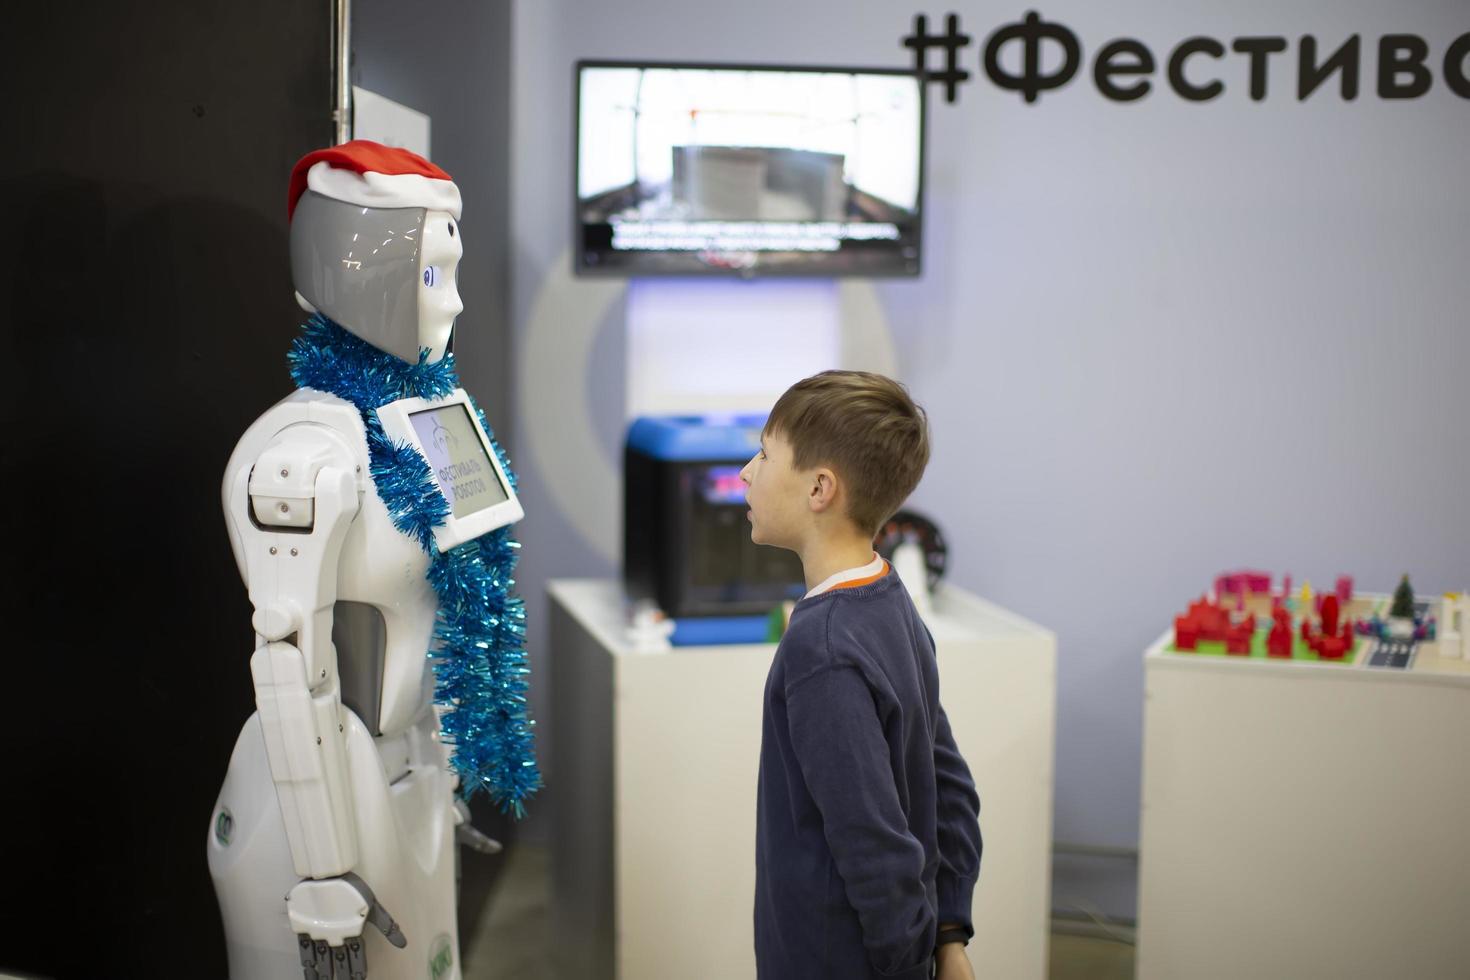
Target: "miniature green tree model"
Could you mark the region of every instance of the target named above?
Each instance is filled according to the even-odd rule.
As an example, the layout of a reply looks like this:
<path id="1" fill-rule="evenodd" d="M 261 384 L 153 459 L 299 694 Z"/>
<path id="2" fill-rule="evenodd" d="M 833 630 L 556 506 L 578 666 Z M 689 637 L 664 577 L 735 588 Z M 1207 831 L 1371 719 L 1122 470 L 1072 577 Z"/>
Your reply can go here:
<path id="1" fill-rule="evenodd" d="M 1413 620 L 1415 613 L 1414 593 L 1406 573 L 1395 591 L 1389 616 Z"/>

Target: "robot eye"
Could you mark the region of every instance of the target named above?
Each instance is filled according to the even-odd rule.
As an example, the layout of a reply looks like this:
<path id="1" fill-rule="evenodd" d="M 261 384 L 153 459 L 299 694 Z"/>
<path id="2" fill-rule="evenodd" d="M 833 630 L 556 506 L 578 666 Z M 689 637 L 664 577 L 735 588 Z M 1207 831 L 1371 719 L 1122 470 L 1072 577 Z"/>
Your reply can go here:
<path id="1" fill-rule="evenodd" d="M 436 266 L 427 266 L 423 272 L 423 281 L 425 286 L 432 287 L 438 283 L 441 277 L 441 270 Z"/>
<path id="2" fill-rule="evenodd" d="M 455 231 L 455 225 L 452 221 L 448 223 L 448 233 L 450 237 L 454 237 L 456 232 Z"/>

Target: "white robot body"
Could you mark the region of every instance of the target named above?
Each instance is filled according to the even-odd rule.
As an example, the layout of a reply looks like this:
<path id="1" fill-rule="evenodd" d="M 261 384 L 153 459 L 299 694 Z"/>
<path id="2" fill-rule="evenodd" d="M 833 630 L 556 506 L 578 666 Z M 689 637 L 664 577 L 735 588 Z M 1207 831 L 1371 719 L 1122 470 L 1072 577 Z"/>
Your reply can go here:
<path id="1" fill-rule="evenodd" d="M 256 651 L 251 661 L 258 707 L 239 735 L 209 831 L 208 858 L 225 926 L 231 977 L 237 980 L 273 980 L 302 975 L 302 937 L 310 937 L 324 955 L 341 956 L 356 937 L 375 978 L 460 978 L 455 910 L 455 830 L 463 817 L 452 796 L 456 782 L 440 742 L 427 653 L 438 600 L 424 578 L 429 558 L 415 541 L 395 528 L 371 481 L 364 426 L 355 406 L 334 396 L 302 389 L 277 404 L 245 432 L 229 462 L 223 487 L 231 545 L 255 607 Z M 380 930 L 370 929 L 373 898 L 395 921 L 407 946 L 395 949 Z M 353 707 L 343 704 L 343 686 L 367 691 Z M 349 611 L 363 628 L 344 637 L 341 622 Z M 366 898 L 342 878 L 350 875 L 370 889 Z"/>

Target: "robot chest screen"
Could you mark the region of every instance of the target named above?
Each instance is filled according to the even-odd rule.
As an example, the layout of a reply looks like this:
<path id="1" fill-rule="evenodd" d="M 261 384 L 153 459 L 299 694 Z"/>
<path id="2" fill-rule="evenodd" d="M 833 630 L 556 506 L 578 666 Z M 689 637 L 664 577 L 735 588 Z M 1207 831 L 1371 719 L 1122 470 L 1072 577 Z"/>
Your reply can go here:
<path id="1" fill-rule="evenodd" d="M 455 517 L 463 517 L 507 500 L 508 495 L 465 407 L 460 403 L 411 413 L 410 420 L 431 470 Z"/>

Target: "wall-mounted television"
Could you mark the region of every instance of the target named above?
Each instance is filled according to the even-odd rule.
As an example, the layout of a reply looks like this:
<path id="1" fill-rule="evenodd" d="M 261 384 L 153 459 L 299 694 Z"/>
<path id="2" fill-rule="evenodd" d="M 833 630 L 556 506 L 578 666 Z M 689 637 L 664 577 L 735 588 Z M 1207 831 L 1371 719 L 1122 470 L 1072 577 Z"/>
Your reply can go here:
<path id="1" fill-rule="evenodd" d="M 915 71 L 853 68 L 582 61 L 576 65 L 576 107 L 574 263 L 578 274 L 623 276 L 701 274 L 748 276 L 914 276 L 920 272 L 925 92 Z"/>

